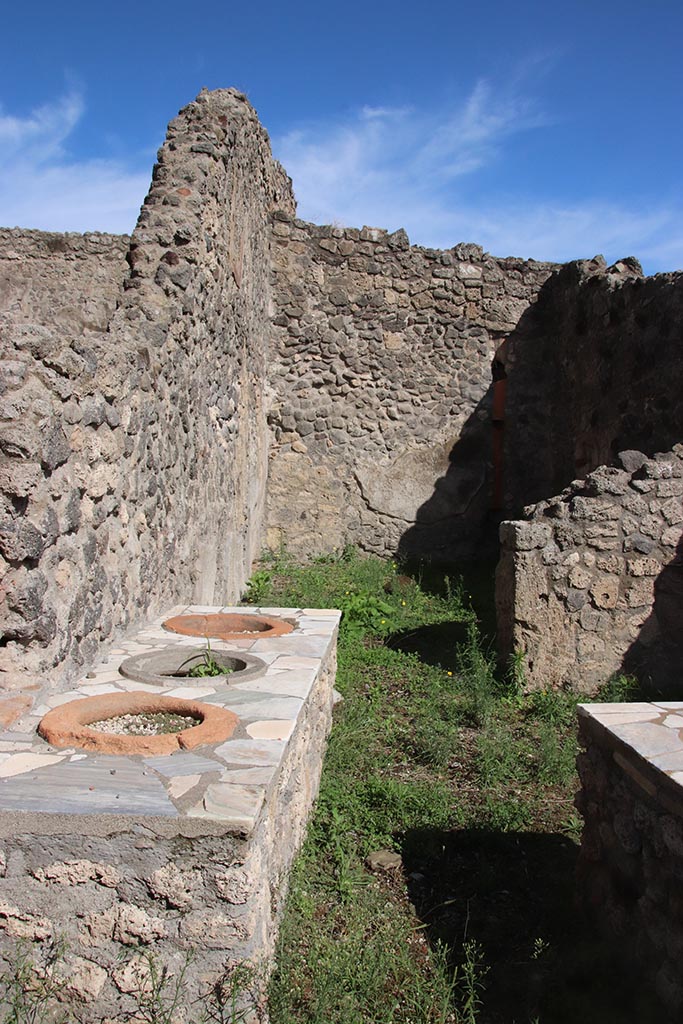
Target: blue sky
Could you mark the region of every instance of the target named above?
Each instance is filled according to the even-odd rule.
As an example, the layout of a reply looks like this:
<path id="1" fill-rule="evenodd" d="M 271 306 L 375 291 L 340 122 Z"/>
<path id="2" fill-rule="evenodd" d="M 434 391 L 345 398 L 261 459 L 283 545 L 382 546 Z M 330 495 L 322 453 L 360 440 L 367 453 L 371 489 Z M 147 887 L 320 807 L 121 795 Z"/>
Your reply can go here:
<path id="1" fill-rule="evenodd" d="M 550 3 L 499 0 L 291 2 L 118 2 L 33 2 L 4 11 L 0 73 L 0 224 L 59 230 L 132 231 L 168 120 L 203 87 L 235 86 L 246 92 L 270 134 L 274 150 L 293 179 L 301 216 L 315 222 L 407 228 L 412 242 L 446 248 L 460 241 L 476 241 L 494 254 L 563 260 L 603 253 L 609 261 L 634 253 L 649 272 L 683 268 L 683 60 L 683 4 L 678 0 Z"/>

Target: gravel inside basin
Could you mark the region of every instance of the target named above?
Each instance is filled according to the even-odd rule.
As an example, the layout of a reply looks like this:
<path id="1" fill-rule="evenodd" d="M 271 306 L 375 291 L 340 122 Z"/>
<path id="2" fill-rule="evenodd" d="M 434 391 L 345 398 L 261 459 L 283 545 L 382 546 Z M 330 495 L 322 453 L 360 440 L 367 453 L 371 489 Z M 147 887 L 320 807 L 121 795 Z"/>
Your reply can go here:
<path id="1" fill-rule="evenodd" d="M 196 726 L 200 723 L 200 719 L 189 716 L 160 712 L 154 713 L 126 714 L 90 723 L 89 727 L 101 732 L 120 735 L 135 735 L 144 736 L 174 733 Z"/>

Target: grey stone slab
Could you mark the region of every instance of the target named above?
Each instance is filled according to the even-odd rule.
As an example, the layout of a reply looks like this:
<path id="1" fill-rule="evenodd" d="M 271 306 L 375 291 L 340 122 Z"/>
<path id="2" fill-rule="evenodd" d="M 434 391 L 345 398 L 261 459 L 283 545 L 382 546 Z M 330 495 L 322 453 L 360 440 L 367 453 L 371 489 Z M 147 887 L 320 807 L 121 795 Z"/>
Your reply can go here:
<path id="1" fill-rule="evenodd" d="M 82 694 L 77 689 L 51 695 L 44 702 L 49 708 L 54 708 L 75 700 L 82 698 Z"/>
<path id="2" fill-rule="evenodd" d="M 236 739 L 228 741 L 215 749 L 214 754 L 227 764 L 258 766 L 278 765 L 286 747 L 285 741 L 270 740 Z"/>
<path id="3" fill-rule="evenodd" d="M 661 770 L 666 772 L 683 771 L 683 749 L 677 751 L 673 751 L 657 755 L 651 757 L 650 760 L 653 765 Z"/>
<path id="4" fill-rule="evenodd" d="M 259 691 L 272 694 L 278 697 L 293 697 L 304 698 L 308 695 L 316 673 L 306 674 L 294 671 L 290 672 L 283 671 L 273 675 L 269 675 L 260 680 L 255 680 L 250 683 L 240 684 L 235 684 L 235 689 L 241 690 L 243 688 L 253 692 Z"/>
<path id="5" fill-rule="evenodd" d="M 245 651 L 251 651 L 254 646 L 255 640 L 255 635 L 254 634 L 230 641 L 231 647 L 236 650 Z"/>
<path id="6" fill-rule="evenodd" d="M 243 720 L 262 719 L 296 721 L 304 702 L 299 698 L 286 696 L 278 696 L 274 694 L 261 694 L 262 699 L 254 699 L 245 702 L 233 703 L 236 695 L 232 696 L 225 705 L 229 710 L 233 710 Z"/>
<path id="7" fill-rule="evenodd" d="M 161 693 L 162 689 L 158 686 L 150 685 L 136 680 L 128 679 L 122 676 L 121 681 L 118 685 L 122 691 L 130 692 L 141 691 L 147 693 Z"/>
<path id="8" fill-rule="evenodd" d="M 222 764 L 199 755 L 187 752 L 180 752 L 173 755 L 144 758 L 144 764 L 146 768 L 150 768 L 168 778 L 190 775 L 200 775 L 213 771 L 223 771 Z"/>
<path id="9" fill-rule="evenodd" d="M 641 712 L 646 713 L 650 713 L 656 710 L 656 706 L 648 702 L 618 702 L 606 703 L 588 702 L 577 705 L 580 710 L 585 710 L 592 715 L 601 714 L 599 715 Z"/>
<path id="10" fill-rule="evenodd" d="M 247 691 L 235 689 L 228 689 L 227 693 L 215 694 L 204 699 L 205 703 L 217 703 L 226 708 L 233 711 L 242 719 L 264 718 L 275 719 L 296 719 L 303 704 L 302 700 L 296 697 L 284 696 L 276 693 Z"/>
<path id="11" fill-rule="evenodd" d="M 270 665 L 275 661 L 278 656 L 275 652 L 266 653 L 259 653 L 259 659 L 266 663 L 266 665 Z M 229 644 L 226 642 L 225 650 L 229 649 Z"/>
<path id="12" fill-rule="evenodd" d="M 261 614 L 274 617 L 289 618 L 297 618 L 301 614 L 301 610 L 297 608 L 286 608 L 264 607 L 260 607 L 258 610 Z"/>
<path id="13" fill-rule="evenodd" d="M 117 682 L 112 681 L 108 682 L 96 683 L 85 685 L 79 687 L 79 692 L 85 696 L 92 696 L 104 694 L 121 692 Z"/>
<path id="14" fill-rule="evenodd" d="M 191 809 L 187 814 L 192 817 L 197 816 L 220 820 L 246 831 L 252 831 L 264 801 L 265 789 L 261 786 L 253 786 L 241 784 L 219 782 L 209 785 L 205 793 L 200 806 Z"/>
<path id="15" fill-rule="evenodd" d="M 248 768 L 232 769 L 225 771 L 221 777 L 220 781 L 228 783 L 233 783 L 252 785 L 268 785 L 275 774 L 275 766 L 265 766 L 263 767 L 254 767 Z"/>
<path id="16" fill-rule="evenodd" d="M 163 784 L 140 763 L 114 757 L 108 758 L 88 758 L 74 762 L 63 762 L 43 769 L 0 781 L 0 808 L 7 810 L 34 811 L 39 813 L 147 815 L 177 817 L 179 813 L 166 794 Z"/>
<path id="17" fill-rule="evenodd" d="M 32 734 L 34 738 L 33 740 L 34 744 L 38 740 L 41 744 L 45 743 L 37 735 L 36 731 L 40 722 L 42 716 L 35 714 L 36 715 L 24 716 L 19 720 L 19 724 L 23 730 Z"/>
<path id="18" fill-rule="evenodd" d="M 232 706 L 237 711 L 238 706 L 246 704 L 255 700 L 260 701 L 266 699 L 270 691 L 252 690 L 252 681 L 246 681 L 244 685 L 248 689 L 243 689 L 241 684 L 232 684 L 225 686 L 203 699 L 203 703 L 217 703 L 224 707 Z M 273 699 L 279 699 L 280 695 L 272 692 Z"/>
<path id="19" fill-rule="evenodd" d="M 616 736 L 629 745 L 642 756 L 649 759 L 659 754 L 683 749 L 683 743 L 676 730 L 668 729 L 661 724 L 647 723 L 616 724 L 611 726 L 603 720 L 604 725 Z"/>
<path id="20" fill-rule="evenodd" d="M 313 658 L 321 658 L 328 648 L 330 641 L 329 637 L 309 636 L 288 634 L 284 636 L 268 639 L 256 640 L 252 647 L 252 652 L 259 655 L 262 650 L 266 652 L 272 651 L 284 654 L 295 654 L 301 656 L 309 656 Z"/>
<path id="21" fill-rule="evenodd" d="M 600 712 L 596 712 L 592 715 L 595 719 L 610 727 L 614 725 L 623 723 L 656 722 L 661 718 L 661 710 L 654 709 L 648 713 L 640 711 L 630 713 L 626 712 L 603 714 Z"/>
<path id="22" fill-rule="evenodd" d="M 177 687 L 164 688 L 162 692 L 167 696 L 188 700 L 205 701 L 207 697 L 215 695 L 216 691 L 215 687 L 191 686 L 175 686 Z"/>
<path id="23" fill-rule="evenodd" d="M 319 657 L 303 656 L 299 656 L 289 653 L 281 653 L 277 660 L 273 663 L 273 667 L 279 669 L 284 668 L 288 670 L 296 669 L 297 670 L 310 671 L 315 675 L 319 669 L 320 661 Z"/>

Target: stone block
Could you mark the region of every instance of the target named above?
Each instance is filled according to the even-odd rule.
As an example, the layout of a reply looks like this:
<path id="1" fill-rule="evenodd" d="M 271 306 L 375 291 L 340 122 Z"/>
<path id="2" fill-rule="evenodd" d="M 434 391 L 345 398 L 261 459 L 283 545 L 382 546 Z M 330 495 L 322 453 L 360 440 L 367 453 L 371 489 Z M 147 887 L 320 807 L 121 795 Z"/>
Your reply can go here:
<path id="1" fill-rule="evenodd" d="M 654 558 L 629 558 L 626 563 L 628 574 L 635 577 L 646 576 L 654 576 L 658 575 L 662 568 L 661 562 Z"/>
<path id="2" fill-rule="evenodd" d="M 525 551 L 543 547 L 550 542 L 552 535 L 552 529 L 549 524 L 519 521 L 506 521 L 501 523 L 499 532 L 501 544 L 513 550 Z"/>
<path id="3" fill-rule="evenodd" d="M 620 590 L 618 581 L 610 577 L 606 577 L 595 583 L 590 589 L 591 598 L 596 607 L 600 609 L 612 609 L 616 607 L 618 602 Z"/>
<path id="4" fill-rule="evenodd" d="M 638 451 L 628 450 L 618 453 L 618 459 L 624 470 L 630 474 L 637 472 L 643 466 L 647 460 L 647 456 Z"/>

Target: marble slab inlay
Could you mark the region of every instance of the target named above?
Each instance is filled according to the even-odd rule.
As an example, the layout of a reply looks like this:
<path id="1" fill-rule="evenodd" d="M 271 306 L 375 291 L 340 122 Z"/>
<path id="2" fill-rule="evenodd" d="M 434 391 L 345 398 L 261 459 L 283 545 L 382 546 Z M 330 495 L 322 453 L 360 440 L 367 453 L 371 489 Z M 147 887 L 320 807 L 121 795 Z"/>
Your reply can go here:
<path id="1" fill-rule="evenodd" d="M 589 703 L 578 705 L 579 716 L 598 722 L 601 728 L 630 749 L 641 759 L 675 785 L 683 785 L 683 701 L 661 701 L 605 704 Z M 624 759 L 624 753 L 614 753 L 620 764 Z"/>
<path id="2" fill-rule="evenodd" d="M 340 613 L 332 610 L 177 605 L 121 641 L 99 664 L 61 690 L 47 685 L 36 691 L 32 710 L 0 733 L 0 811 L 63 815 L 149 815 L 164 818 L 198 818 L 246 833 L 254 827 L 278 771 L 321 666 L 335 643 Z M 51 747 L 34 731 L 44 713 L 69 701 L 101 694 L 135 690 L 196 699 L 230 709 L 240 720 L 230 740 L 166 756 L 104 756 L 78 749 L 60 750 Z M 197 639 L 165 631 L 160 623 L 175 614 L 210 614 L 221 611 L 287 618 L 295 627 L 288 635 L 270 637 L 246 636 L 235 641 L 211 642 L 216 651 L 254 651 L 264 663 L 263 673 L 244 681 L 213 686 L 210 678 L 198 678 L 196 685 L 169 677 L 167 686 L 157 686 L 125 678 L 118 671 L 121 661 L 135 654 L 170 645 L 197 646 Z M 659 709 L 661 715 L 672 717 L 672 710 Z M 674 735 L 677 730 L 662 727 L 665 734 Z"/>

